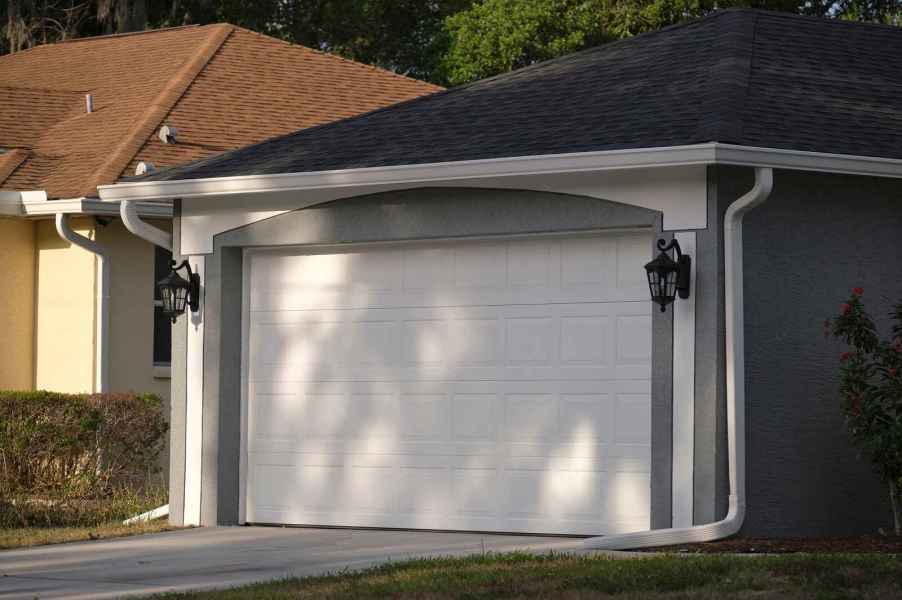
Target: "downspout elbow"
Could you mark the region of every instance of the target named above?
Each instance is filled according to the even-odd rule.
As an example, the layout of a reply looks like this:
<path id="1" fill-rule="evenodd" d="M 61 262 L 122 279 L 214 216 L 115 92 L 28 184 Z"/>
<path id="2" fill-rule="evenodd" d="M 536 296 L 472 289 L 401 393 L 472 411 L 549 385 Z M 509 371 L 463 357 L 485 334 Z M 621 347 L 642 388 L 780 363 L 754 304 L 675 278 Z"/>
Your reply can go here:
<path id="1" fill-rule="evenodd" d="M 712 541 L 735 535 L 742 527 L 746 512 L 746 441 L 745 426 L 743 264 L 742 222 L 745 214 L 768 199 L 773 188 L 773 173 L 771 168 L 755 168 L 755 182 L 752 188 L 728 207 L 724 217 L 725 317 L 725 345 L 729 487 L 728 511 L 725 518 L 713 523 L 683 528 L 663 529 L 591 538 L 584 541 L 585 548 L 593 549 L 622 550 Z"/>
<path id="2" fill-rule="evenodd" d="M 167 250 L 172 251 L 173 236 L 169 233 L 157 228 L 142 220 L 138 214 L 137 207 L 137 202 L 132 200 L 123 200 L 120 204 L 120 215 L 125 226 L 129 231 L 135 235 Z"/>

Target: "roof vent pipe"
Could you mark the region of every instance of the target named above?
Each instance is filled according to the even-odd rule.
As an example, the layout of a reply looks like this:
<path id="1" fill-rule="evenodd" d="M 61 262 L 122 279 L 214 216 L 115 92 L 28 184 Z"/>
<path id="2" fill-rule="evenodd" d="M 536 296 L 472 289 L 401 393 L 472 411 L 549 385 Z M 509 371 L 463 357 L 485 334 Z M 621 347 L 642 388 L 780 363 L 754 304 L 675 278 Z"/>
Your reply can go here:
<path id="1" fill-rule="evenodd" d="M 86 94 L 85 96 L 86 114 L 90 114 L 94 112 L 93 98 L 92 94 Z"/>
<path id="2" fill-rule="evenodd" d="M 590 538 L 583 541 L 584 547 L 592 549 L 622 550 L 712 541 L 739 533 L 745 517 L 746 491 L 745 371 L 744 354 L 743 259 L 742 222 L 745 214 L 768 199 L 773 187 L 773 168 L 760 167 L 755 169 L 755 183 L 751 190 L 728 206 L 724 218 L 725 289 L 725 343 L 728 461 L 730 493 L 728 501 L 728 512 L 725 518 L 717 522 L 689 527 L 654 530 Z"/>
<path id="3" fill-rule="evenodd" d="M 167 144 L 172 144 L 176 143 L 178 134 L 178 130 L 173 126 L 167 124 L 163 124 L 158 132 L 158 136 L 162 143 Z"/>
<path id="4" fill-rule="evenodd" d="M 141 176 L 153 173 L 157 170 L 154 164 L 150 162 L 145 161 L 141 161 L 137 163 L 135 170 L 135 176 Z"/>

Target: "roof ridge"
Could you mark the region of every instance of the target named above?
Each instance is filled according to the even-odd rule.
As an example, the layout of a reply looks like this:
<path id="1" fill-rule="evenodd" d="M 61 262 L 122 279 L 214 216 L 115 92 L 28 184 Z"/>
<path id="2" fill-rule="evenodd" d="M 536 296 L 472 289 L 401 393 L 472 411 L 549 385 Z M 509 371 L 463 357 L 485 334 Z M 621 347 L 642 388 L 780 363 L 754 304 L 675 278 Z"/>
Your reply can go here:
<path id="1" fill-rule="evenodd" d="M 181 29 L 207 27 L 208 25 L 189 24 L 185 25 L 153 29 L 147 29 L 140 31 L 128 32 L 90 36 L 72 38 L 45 43 L 40 44 L 11 53 L 0 55 L 0 60 L 7 58 L 37 51 L 45 48 L 68 44 L 83 42 L 89 42 L 104 39 L 132 36 L 165 32 Z"/>
<path id="2" fill-rule="evenodd" d="M 28 49 L 65 44 L 79 43 L 116 38 L 135 36 L 167 32 L 183 29 L 201 28 L 209 25 L 189 24 L 176 26 L 146 29 L 138 31 L 125 32 L 70 38 L 36 46 Z"/>
<path id="3" fill-rule="evenodd" d="M 170 79 L 147 108 L 143 117 L 134 124 L 117 147 L 111 152 L 108 159 L 88 178 L 82 194 L 86 196 L 96 196 L 98 186 L 110 181 L 115 181 L 143 145 L 150 134 L 165 117 L 228 38 L 234 31 L 234 26 L 217 24 L 196 51 Z"/>
<path id="4" fill-rule="evenodd" d="M 806 21 L 813 23 L 817 23 L 828 24 L 837 26 L 856 27 L 864 26 L 884 29 L 898 32 L 902 32 L 902 28 L 896 25 L 871 21 L 852 20 L 833 17 L 825 15 L 805 14 L 761 8 L 739 7 L 728 7 L 730 8 L 717 9 L 717 13 L 728 13 L 743 12 L 752 13 L 762 16 L 766 16 L 791 20 Z"/>
<path id="5" fill-rule="evenodd" d="M 42 92 L 51 94 L 66 95 L 80 95 L 89 92 L 91 88 L 86 88 L 82 90 L 73 90 L 57 88 L 23 86 L 19 85 L 4 85 L 0 84 L 0 89 L 32 91 L 37 92 Z"/>
<path id="6" fill-rule="evenodd" d="M 396 72 L 380 66 L 351 59 L 334 52 L 324 51 L 302 44 L 291 42 L 287 40 L 240 26 L 234 25 L 235 30 L 249 33 L 261 37 L 269 39 L 293 48 L 299 48 L 333 59 L 348 63 L 356 67 L 365 68 L 383 73 L 383 74 L 400 78 L 423 85 L 427 85 L 442 90 L 447 89 L 442 86 L 404 74 Z"/>
<path id="7" fill-rule="evenodd" d="M 737 18 L 722 20 L 717 25 L 717 35 L 710 47 L 713 54 L 707 74 L 705 101 L 695 136 L 698 142 L 735 142 L 741 139 L 743 125 L 741 108 L 745 103 L 748 93 L 755 39 L 759 15 L 756 11 L 742 10 L 752 18 Z M 734 15 L 741 11 L 724 11 L 724 15 Z"/>
<path id="8" fill-rule="evenodd" d="M 29 149 L 19 148 L 12 148 L 7 152 L 0 153 L 0 187 L 9 177 L 28 157 L 30 153 Z"/>
<path id="9" fill-rule="evenodd" d="M 178 170 L 208 164 L 255 147 L 298 136 L 307 135 L 324 128 L 342 126 L 348 123 L 359 121 L 380 113 L 391 110 L 399 110 L 412 104 L 425 103 L 491 81 L 514 76 L 516 74 L 551 64 L 555 64 L 573 57 L 603 50 L 639 39 L 657 35 L 663 32 L 698 24 L 706 20 L 714 18 L 727 11 L 714 11 L 708 15 L 691 19 L 659 29 L 620 39 L 588 48 L 562 56 L 546 60 L 511 71 L 450 88 L 443 88 L 436 92 L 416 97 L 336 121 L 332 121 L 265 139 L 259 142 L 164 169 L 162 171 Z M 130 177 L 126 180 L 141 181 L 144 177 Z"/>

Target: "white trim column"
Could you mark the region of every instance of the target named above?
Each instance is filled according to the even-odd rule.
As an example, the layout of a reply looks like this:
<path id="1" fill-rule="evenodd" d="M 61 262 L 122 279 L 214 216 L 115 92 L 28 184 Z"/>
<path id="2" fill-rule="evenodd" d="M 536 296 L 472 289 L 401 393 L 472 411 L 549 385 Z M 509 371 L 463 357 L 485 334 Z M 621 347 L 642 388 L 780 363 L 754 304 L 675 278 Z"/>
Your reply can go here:
<path id="1" fill-rule="evenodd" d="M 187 347 L 186 416 L 184 510 L 184 526 L 200 525 L 202 476 L 203 422 L 204 325 L 203 320 L 204 305 L 202 283 L 200 309 L 198 313 L 186 312 L 188 320 Z M 199 274 L 203 283 L 205 256 L 188 257 L 193 271 Z"/>

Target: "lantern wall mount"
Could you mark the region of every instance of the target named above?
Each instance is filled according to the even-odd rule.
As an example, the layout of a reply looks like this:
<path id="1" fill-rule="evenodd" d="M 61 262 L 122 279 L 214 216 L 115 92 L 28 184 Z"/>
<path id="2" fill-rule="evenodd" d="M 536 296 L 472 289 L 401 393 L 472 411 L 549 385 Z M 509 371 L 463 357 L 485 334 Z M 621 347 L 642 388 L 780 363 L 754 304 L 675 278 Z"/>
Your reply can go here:
<path id="1" fill-rule="evenodd" d="M 656 258 L 645 265 L 652 300 L 660 306 L 661 312 L 665 312 L 667 305 L 672 304 L 677 296 L 682 299 L 688 299 L 690 294 L 691 257 L 682 253 L 679 243 L 675 238 L 669 242 L 660 238 L 657 242 L 657 247 L 660 252 Z M 669 254 L 672 250 L 676 254 L 676 260 Z"/>
<path id="2" fill-rule="evenodd" d="M 200 275 L 192 271 L 189 262 L 185 259 L 179 266 L 174 259 L 171 263 L 171 271 L 166 277 L 157 282 L 157 287 L 160 292 L 163 313 L 175 323 L 178 317 L 185 312 L 186 306 L 195 314 L 199 309 L 200 287 Z M 182 269 L 187 269 L 187 280 L 177 273 Z"/>

